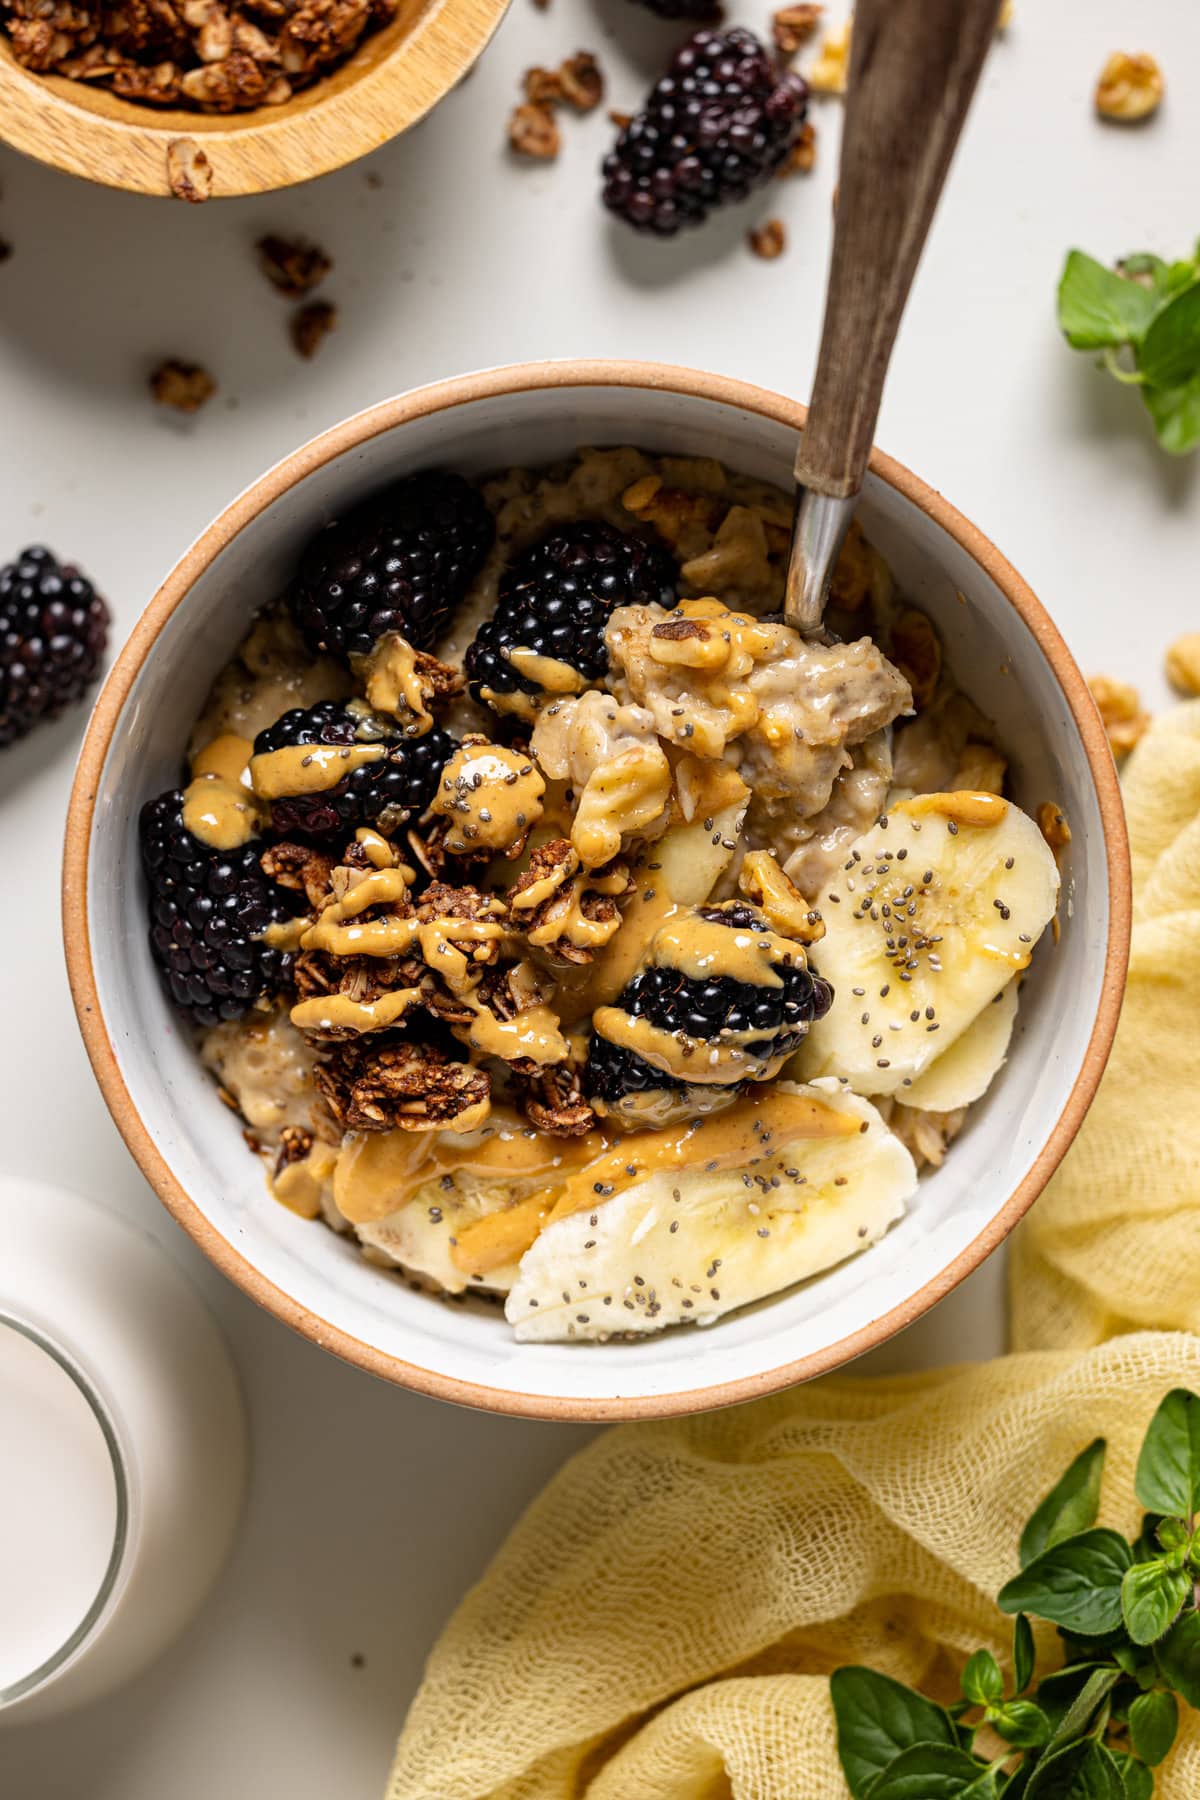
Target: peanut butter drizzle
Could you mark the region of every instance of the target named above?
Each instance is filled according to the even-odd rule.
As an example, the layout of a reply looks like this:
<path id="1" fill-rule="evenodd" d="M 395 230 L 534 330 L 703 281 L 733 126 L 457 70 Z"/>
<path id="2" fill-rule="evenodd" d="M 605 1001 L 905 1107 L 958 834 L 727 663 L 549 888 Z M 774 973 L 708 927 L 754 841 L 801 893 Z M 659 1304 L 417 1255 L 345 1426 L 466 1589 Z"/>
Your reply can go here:
<path id="1" fill-rule="evenodd" d="M 245 777 L 253 752 L 252 740 L 234 733 L 221 733 L 201 749 L 192 760 L 192 776 L 217 775 L 230 783 L 247 785 Z"/>
<path id="2" fill-rule="evenodd" d="M 425 961 L 439 972 L 451 986 L 468 981 L 472 962 L 487 959 L 489 946 L 508 935 L 503 924 L 493 919 L 440 919 L 425 923 L 415 918 L 387 917 L 370 921 L 342 924 L 324 914 L 316 923 L 308 926 L 301 941 L 305 949 L 323 949 L 336 956 L 365 955 L 384 958 L 404 955 L 417 944 Z M 480 945 L 480 953 L 470 956 L 456 946 L 461 943 Z"/>
<path id="3" fill-rule="evenodd" d="M 297 1003 L 290 1011 L 291 1022 L 300 1030 L 319 1030 L 346 1029 L 361 1034 L 386 1029 L 401 1022 L 409 1008 L 420 1001 L 423 993 L 419 987 L 410 987 L 391 991 L 370 1002 L 357 1001 L 342 993 L 319 995 Z"/>
<path id="4" fill-rule="evenodd" d="M 670 968 L 700 981 L 723 975 L 753 986 L 780 988 L 784 980 L 772 965 L 775 961 L 805 966 L 803 946 L 770 930 L 757 931 L 705 919 L 692 909 L 683 909 L 659 928 L 650 946 L 649 961 L 656 966 Z"/>
<path id="5" fill-rule="evenodd" d="M 541 818 L 545 783 L 529 756 L 489 743 L 467 743 L 458 750 L 444 768 L 431 809 L 451 821 L 445 847 L 453 854 L 511 850 Z"/>
<path id="6" fill-rule="evenodd" d="M 274 922 L 268 926 L 262 935 L 265 943 L 271 948 L 286 951 L 294 951 L 301 948 L 304 936 L 312 923 L 308 915 L 301 915 L 295 918 Z"/>
<path id="7" fill-rule="evenodd" d="M 624 909 L 622 926 L 603 953 L 587 969 L 579 985 L 572 985 L 568 976 L 560 977 L 555 1002 L 564 1029 L 592 1015 L 597 1008 L 612 1005 L 634 974 L 659 926 L 679 911 L 658 872 L 645 867 L 639 875 L 637 888 Z"/>
<path id="8" fill-rule="evenodd" d="M 812 1096 L 760 1088 L 719 1113 L 670 1131 L 649 1132 L 623 1138 L 619 1145 L 589 1155 L 582 1165 L 568 1171 L 557 1187 L 533 1193 L 507 1210 L 462 1228 L 450 1255 L 463 1272 L 478 1273 L 519 1260 L 544 1228 L 579 1211 L 600 1206 L 615 1193 L 657 1175 L 750 1168 L 778 1155 L 795 1140 L 858 1135 L 864 1122 Z"/>
<path id="9" fill-rule="evenodd" d="M 355 834 L 356 840 L 375 869 L 388 869 L 400 866 L 400 859 L 394 847 L 382 834 L 369 827 L 359 827 Z M 406 879 L 414 879 L 411 873 Z"/>
<path id="10" fill-rule="evenodd" d="M 271 1190 L 275 1199 L 291 1211 L 306 1219 L 315 1219 L 321 1215 L 323 1195 L 337 1167 L 338 1151 L 331 1146 L 318 1141 L 314 1143 L 307 1156 L 284 1167 L 271 1181 Z"/>
<path id="11" fill-rule="evenodd" d="M 261 822 L 260 810 L 253 795 L 243 786 L 213 773 L 196 775 L 184 791 L 182 817 L 185 828 L 204 845 L 217 850 L 230 851 L 244 846 L 258 834 Z"/>
<path id="12" fill-rule="evenodd" d="M 671 769 L 663 749 L 658 744 L 634 745 L 597 767 L 588 779 L 580 799 L 571 832 L 571 842 L 586 869 L 601 866 L 619 853 L 623 840 L 651 826 L 664 815 L 671 802 Z"/>
<path id="13" fill-rule="evenodd" d="M 253 756 L 249 765 L 252 786 L 256 795 L 266 801 L 281 798 L 328 791 L 360 767 L 381 760 L 386 754 L 384 745 L 376 743 L 341 745 L 294 745 Z"/>
<path id="14" fill-rule="evenodd" d="M 591 877 L 576 872 L 564 886 L 556 889 L 552 880 L 535 884 L 530 893 L 544 887 L 549 890 L 541 898 L 549 898 L 557 892 L 561 899 L 561 905 L 544 924 L 527 932 L 527 942 L 538 947 L 552 945 L 563 940 L 578 948 L 600 948 L 611 940 L 622 926 L 622 920 L 619 912 L 608 918 L 591 919 L 582 911 L 582 900 L 588 892 L 613 897 L 624 893 L 626 876 Z M 533 900 L 525 903 L 535 907 L 541 901 Z M 517 911 L 517 900 L 512 904 Z"/>
<path id="15" fill-rule="evenodd" d="M 534 682 L 547 693 L 559 695 L 581 693 L 587 685 L 582 675 L 570 665 L 560 660 L 542 655 L 528 648 L 516 647 L 504 653 L 511 666 L 520 675 Z"/>
<path id="16" fill-rule="evenodd" d="M 999 824 L 1007 813 L 1008 802 L 999 796 L 988 792 L 964 790 L 957 792 L 950 792 L 919 795 L 900 803 L 895 810 L 910 817 L 933 814 L 943 816 L 959 825 L 989 828 Z"/>
<path id="17" fill-rule="evenodd" d="M 654 1026 L 643 1017 L 634 1017 L 615 1006 L 598 1007 L 593 1016 L 594 1030 L 612 1043 L 631 1050 L 657 1070 L 688 1083 L 732 1083 L 748 1078 L 765 1081 L 778 1072 L 786 1058 L 786 1054 L 765 1058 L 749 1054 L 747 1045 L 767 1038 L 761 1028 L 738 1032 L 723 1032 L 718 1042 L 699 1042 Z"/>
<path id="18" fill-rule="evenodd" d="M 363 685 L 367 703 L 373 711 L 391 716 L 403 724 L 407 735 L 422 736 L 433 726 L 433 717 L 428 705 L 428 689 L 418 673 L 416 651 L 400 633 L 387 633 L 377 641 L 369 655 L 352 659 L 352 667 Z"/>
<path id="19" fill-rule="evenodd" d="M 557 1016 L 548 1006 L 537 1004 L 524 1008 L 509 1019 L 499 1019 L 491 1010 L 467 995 L 467 1003 L 473 1006 L 475 1017 L 467 1029 L 469 1046 L 485 1055 L 510 1061 L 518 1057 L 529 1057 L 541 1067 L 557 1063 L 567 1058 L 569 1047 L 559 1028 Z"/>

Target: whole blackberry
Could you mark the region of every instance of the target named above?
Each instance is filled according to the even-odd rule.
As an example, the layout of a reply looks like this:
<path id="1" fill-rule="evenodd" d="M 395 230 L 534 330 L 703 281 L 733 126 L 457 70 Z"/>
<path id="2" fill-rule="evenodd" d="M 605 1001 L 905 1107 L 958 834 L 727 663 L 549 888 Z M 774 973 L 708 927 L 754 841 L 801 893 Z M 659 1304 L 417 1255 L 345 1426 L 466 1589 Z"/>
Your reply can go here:
<path id="1" fill-rule="evenodd" d="M 807 966 L 802 954 L 795 961 L 772 960 L 770 964 L 781 985 L 755 985 L 722 973 L 700 980 L 655 960 L 656 946 L 652 942 L 649 962 L 633 977 L 615 1003 L 617 1009 L 691 1045 L 698 1074 L 705 1068 L 705 1051 L 732 1042 L 761 1068 L 761 1074 L 748 1074 L 747 1079 L 767 1079 L 799 1045 L 812 1022 L 827 1013 L 833 997 L 829 984 Z M 584 1072 L 584 1092 L 605 1109 L 619 1111 L 629 1097 L 661 1091 L 700 1112 L 736 1089 L 698 1080 L 689 1083 L 663 1073 L 633 1051 L 606 1038 L 601 1029 L 593 1029 Z M 697 918 L 742 932 L 768 932 L 770 928 L 760 910 L 747 902 L 732 901 L 695 909 Z"/>
<path id="2" fill-rule="evenodd" d="M 255 841 L 230 852 L 209 849 L 182 824 L 182 792 L 172 789 L 143 806 L 139 828 L 142 860 L 150 897 L 150 949 L 173 1002 L 203 1027 L 240 1017 L 257 1000 L 278 991 L 289 979 L 291 955 L 264 944 L 262 935 L 271 923 L 290 918 L 299 899 L 268 881 L 259 864 L 260 847 Z"/>
<path id="3" fill-rule="evenodd" d="M 404 479 L 323 529 L 308 545 L 290 593 L 291 611 L 312 649 L 345 655 L 368 654 L 379 637 L 392 631 L 402 634 L 417 649 L 428 649 L 445 626 L 486 555 L 494 535 L 494 521 L 478 491 L 457 474 L 428 471 Z"/>
<path id="4" fill-rule="evenodd" d="M 807 113 L 808 86 L 797 73 L 779 70 L 755 35 L 739 27 L 724 31 L 700 30 L 676 53 L 665 74 L 651 90 L 644 109 L 623 128 L 603 164 L 603 205 L 636 229 L 669 237 L 685 226 L 701 223 L 713 207 L 743 198 L 773 175 L 784 161 Z"/>
<path id="5" fill-rule="evenodd" d="M 570 665 L 589 683 L 602 677 L 609 663 L 603 635 L 613 609 L 626 604 L 655 602 L 669 609 L 677 605 L 677 569 L 669 552 L 604 522 L 583 520 L 554 527 L 509 564 L 502 575 L 495 612 L 481 627 L 466 652 L 464 666 L 476 699 L 484 688 L 498 695 L 521 691 L 535 696 L 543 691 L 535 680 L 518 673 L 503 652 L 520 647 Z"/>
<path id="6" fill-rule="evenodd" d="M 16 561 L 0 568 L 0 749 L 21 738 L 42 720 L 52 718 L 82 698 L 95 676 L 106 646 L 110 613 L 104 601 L 75 566 L 59 564 L 48 549 L 36 545 L 21 552 Z"/>
<path id="7" fill-rule="evenodd" d="M 279 833 L 345 837 L 360 825 L 380 823 L 387 830 L 424 811 L 432 798 L 442 769 L 457 748 L 456 741 L 436 725 L 421 737 L 380 738 L 374 729 L 365 732 L 363 718 L 339 701 L 326 701 L 305 709 L 291 709 L 255 738 L 254 756 L 294 746 L 351 746 L 381 742 L 385 756 L 354 769 L 333 787 L 322 791 L 272 799 L 272 825 Z"/>

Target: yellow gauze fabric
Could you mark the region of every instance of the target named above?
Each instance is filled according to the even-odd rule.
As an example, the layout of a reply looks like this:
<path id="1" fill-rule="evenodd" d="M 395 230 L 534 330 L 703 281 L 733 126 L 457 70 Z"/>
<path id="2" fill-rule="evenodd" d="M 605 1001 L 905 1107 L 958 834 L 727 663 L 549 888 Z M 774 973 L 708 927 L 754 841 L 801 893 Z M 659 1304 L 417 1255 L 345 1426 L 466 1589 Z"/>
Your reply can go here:
<path id="1" fill-rule="evenodd" d="M 611 1430 L 570 1461 L 525 1516 L 437 1644 L 398 1747 L 387 1800 L 844 1800 L 826 1675 L 841 1663 L 862 1661 L 950 1700 L 965 1653 L 983 1644 L 1007 1666 L 1011 1632 L 993 1597 L 1015 1568 L 1018 1534 L 1035 1503 L 1092 1435 L 1110 1440 L 1101 1521 L 1131 1533 L 1139 1518 L 1131 1478 L 1147 1421 L 1167 1387 L 1200 1384 L 1200 1089 L 1200 703 L 1157 722 L 1132 759 L 1125 786 L 1133 843 L 1136 912 L 1130 987 L 1111 1066 L 1079 1141 L 1018 1238 L 1012 1315 L 1020 1352 L 988 1364 L 875 1381 L 842 1376 L 725 1413 Z M 1185 1709 L 1179 1741 L 1156 1783 L 1157 1800 L 1193 1800 L 1200 1791 L 1200 1717 Z M 1041 1669 L 1056 1666 L 1053 1632 L 1045 1633 Z"/>

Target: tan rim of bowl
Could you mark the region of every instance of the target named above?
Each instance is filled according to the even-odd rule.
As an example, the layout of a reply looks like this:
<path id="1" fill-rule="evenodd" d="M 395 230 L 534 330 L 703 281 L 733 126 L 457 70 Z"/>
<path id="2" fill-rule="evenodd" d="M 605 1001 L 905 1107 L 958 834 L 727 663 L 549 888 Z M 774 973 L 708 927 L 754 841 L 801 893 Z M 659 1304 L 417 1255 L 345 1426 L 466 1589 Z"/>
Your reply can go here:
<path id="1" fill-rule="evenodd" d="M 510 0 L 401 0 L 400 14 L 387 27 L 369 36 L 345 63 L 282 105 L 224 116 L 126 101 L 88 83 L 30 72 L 15 61 L 7 36 L 0 30 L 0 141 L 58 169 L 115 188 L 166 197 L 174 192 L 167 158 L 173 144 L 201 150 L 210 164 L 212 198 L 274 191 L 326 174 L 374 150 L 418 121 L 470 69 L 503 18 Z"/>
<path id="2" fill-rule="evenodd" d="M 1107 738 L 1088 688 L 1056 627 L 1027 584 L 981 532 L 920 479 L 879 451 L 872 452 L 871 471 L 924 512 L 984 568 L 1033 634 L 1055 673 L 1086 750 L 1105 838 L 1110 910 L 1104 979 L 1096 1018 L 1083 1063 L 1053 1130 L 1030 1171 L 979 1235 L 940 1274 L 870 1324 L 811 1355 L 756 1374 L 695 1391 L 603 1400 L 530 1395 L 449 1377 L 391 1356 L 337 1328 L 272 1284 L 220 1235 L 181 1186 L 148 1133 L 125 1084 L 101 1014 L 88 934 L 87 903 L 88 858 L 95 800 L 105 759 L 128 694 L 166 619 L 184 602 L 196 579 L 233 538 L 297 481 L 355 446 L 411 420 L 475 401 L 533 390 L 604 386 L 664 390 L 712 401 L 800 429 L 807 409 L 770 391 L 712 374 L 659 364 L 612 361 L 521 364 L 440 382 L 376 405 L 331 429 L 275 466 L 228 507 L 182 558 L 149 604 L 117 659 L 96 704 L 81 751 L 67 818 L 63 880 L 63 923 L 70 986 L 85 1046 L 107 1105 L 135 1160 L 171 1214 L 217 1267 L 259 1304 L 301 1335 L 371 1373 L 430 1396 L 499 1413 L 557 1420 L 599 1421 L 674 1416 L 752 1400 L 837 1368 L 912 1324 L 954 1288 L 996 1248 L 1031 1206 L 1060 1162 L 1085 1116 L 1106 1064 L 1119 1014 L 1128 959 L 1131 906 L 1129 852 L 1119 785 Z"/>

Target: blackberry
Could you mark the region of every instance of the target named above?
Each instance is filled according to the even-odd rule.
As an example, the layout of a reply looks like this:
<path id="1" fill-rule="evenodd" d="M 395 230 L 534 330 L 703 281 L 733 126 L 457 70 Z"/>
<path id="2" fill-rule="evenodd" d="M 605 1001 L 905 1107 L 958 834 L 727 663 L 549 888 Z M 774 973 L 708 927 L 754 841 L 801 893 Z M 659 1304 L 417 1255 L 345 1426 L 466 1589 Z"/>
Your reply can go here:
<path id="1" fill-rule="evenodd" d="M 649 962 L 632 978 L 615 1004 L 618 1010 L 694 1046 L 697 1070 L 704 1068 L 704 1050 L 745 1038 L 738 1046 L 761 1070 L 743 1079 L 765 1079 L 776 1073 L 781 1061 L 797 1049 L 812 1022 L 827 1013 L 833 997 L 831 987 L 800 958 L 794 961 L 774 960 L 769 965 L 782 982 L 779 986 L 755 985 L 721 973 L 701 980 L 654 960 L 655 946 L 652 942 Z M 730 1098 L 742 1084 L 689 1083 L 659 1071 L 636 1052 L 593 1029 L 584 1072 L 584 1092 L 605 1111 L 637 1113 L 637 1096 L 661 1094 L 674 1112 L 705 1111 Z M 770 929 L 760 910 L 747 902 L 734 901 L 695 909 L 695 917 L 742 932 L 766 932 Z"/>
<path id="2" fill-rule="evenodd" d="M 260 999 L 278 991 L 289 979 L 292 955 L 265 945 L 261 937 L 270 924 L 291 917 L 300 899 L 269 883 L 259 864 L 259 846 L 253 842 L 229 852 L 208 848 L 183 826 L 181 791 L 172 789 L 142 808 L 139 830 L 143 866 L 150 895 L 150 950 L 172 1000 L 196 1023 L 205 1027 L 239 1017 Z"/>
<path id="3" fill-rule="evenodd" d="M 305 709 L 290 709 L 254 740 L 255 756 L 295 746 L 360 746 L 366 743 L 382 743 L 384 757 L 357 767 L 331 788 L 316 792 L 271 799 L 272 826 L 278 833 L 347 837 L 357 826 L 378 823 L 387 831 L 424 811 L 432 798 L 442 769 L 457 747 L 456 741 L 436 725 L 421 737 L 381 737 L 379 721 L 338 701 L 326 701 Z"/>
<path id="4" fill-rule="evenodd" d="M 807 114 L 808 86 L 800 75 L 777 68 L 756 36 L 740 27 L 724 31 L 700 30 L 676 53 L 665 74 L 651 90 L 644 109 L 623 128 L 603 164 L 603 205 L 636 229 L 670 237 L 684 226 L 700 224 L 712 208 L 744 197 L 779 170 Z"/>
<path id="5" fill-rule="evenodd" d="M 0 568 L 0 749 L 27 734 L 40 721 L 53 718 L 83 697 L 96 675 L 107 641 L 110 614 L 106 604 L 74 565 L 60 565 L 48 549 L 36 545 L 21 552 L 15 562 Z"/>
<path id="6" fill-rule="evenodd" d="M 669 552 L 604 522 L 584 520 L 554 527 L 509 564 L 502 575 L 495 612 L 481 627 L 466 652 L 464 665 L 476 700 L 484 688 L 501 695 L 519 691 L 536 696 L 543 691 L 536 681 L 516 671 L 503 652 L 520 647 L 570 665 L 590 684 L 603 676 L 609 663 L 603 635 L 611 612 L 622 604 L 655 602 L 669 609 L 677 605 L 677 568 Z"/>
<path id="7" fill-rule="evenodd" d="M 312 649 L 345 655 L 367 655 L 380 635 L 399 631 L 416 649 L 428 649 L 442 631 L 491 547 L 495 522 L 478 491 L 457 474 L 428 471 L 404 479 L 324 528 L 308 545 L 289 596 L 293 615 Z"/>

